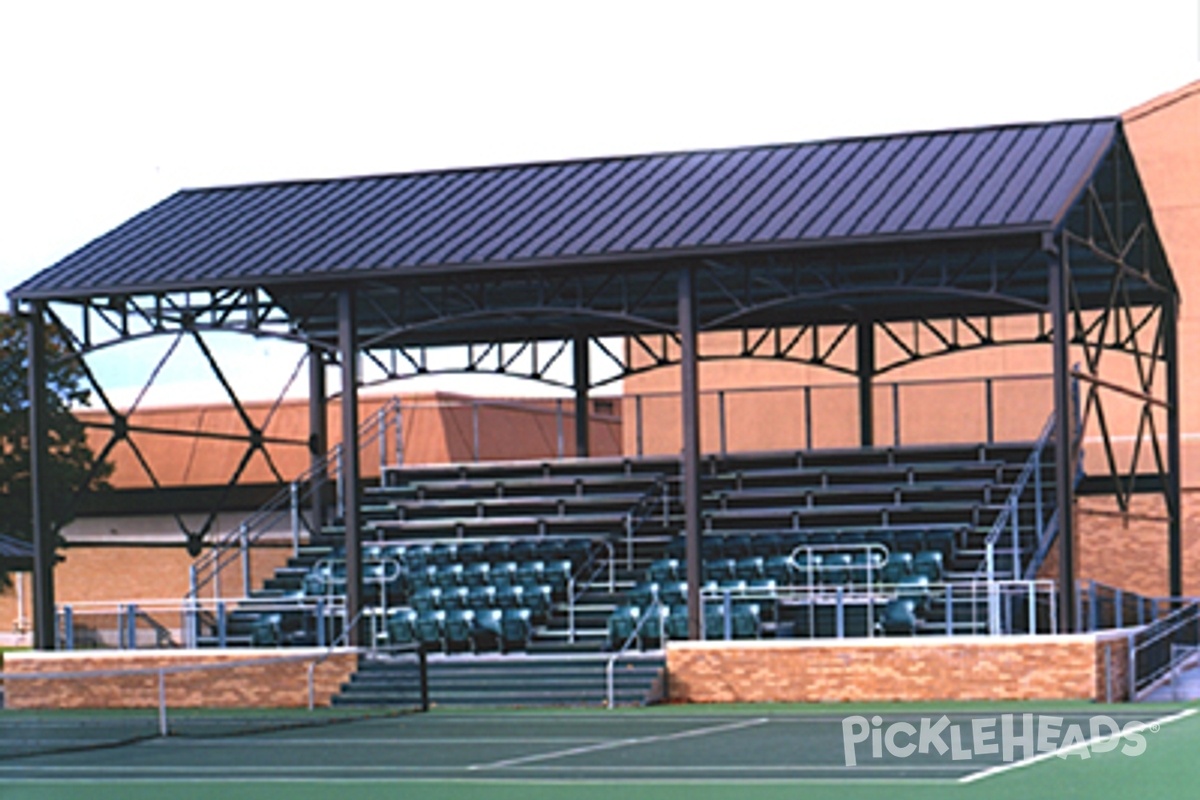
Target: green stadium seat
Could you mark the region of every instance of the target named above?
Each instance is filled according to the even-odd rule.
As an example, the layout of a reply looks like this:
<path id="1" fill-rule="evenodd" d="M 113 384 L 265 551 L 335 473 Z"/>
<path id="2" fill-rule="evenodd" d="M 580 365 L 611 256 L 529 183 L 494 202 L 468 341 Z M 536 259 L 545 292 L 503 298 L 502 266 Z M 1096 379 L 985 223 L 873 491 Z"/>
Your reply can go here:
<path id="1" fill-rule="evenodd" d="M 475 613 L 472 609 L 461 608 L 445 611 L 443 623 L 443 633 L 446 651 L 457 651 L 473 649 L 474 644 L 473 635 L 475 624 Z"/>
<path id="2" fill-rule="evenodd" d="M 389 644 L 409 644 L 416 641 L 416 627 L 418 616 L 417 612 L 410 608 L 401 608 L 390 611 L 387 619 L 386 628 Z"/>
<path id="3" fill-rule="evenodd" d="M 484 545 L 484 558 L 490 563 L 495 564 L 499 562 L 505 562 L 512 561 L 511 550 L 511 544 L 506 540 L 489 540 Z"/>
<path id="4" fill-rule="evenodd" d="M 436 580 L 438 569 L 435 565 L 429 564 L 414 568 L 410 567 L 408 572 L 407 581 L 410 594 L 424 588 L 428 588 L 438 585 Z"/>
<path id="5" fill-rule="evenodd" d="M 539 560 L 531 561 L 519 562 L 517 572 L 517 582 L 524 586 L 535 585 L 543 583 L 543 575 L 545 567 L 545 563 Z"/>
<path id="6" fill-rule="evenodd" d="M 928 577 L 931 583 L 941 582 L 943 575 L 943 555 L 941 551 L 931 550 L 916 553 L 913 563 L 913 573 Z"/>
<path id="7" fill-rule="evenodd" d="M 495 586 L 489 585 L 483 585 L 479 586 L 474 586 L 469 589 L 469 606 L 477 610 L 488 608 L 493 608 L 496 604 L 496 596 L 497 590 Z"/>
<path id="8" fill-rule="evenodd" d="M 705 580 L 714 580 L 719 581 L 729 579 L 733 579 L 736 575 L 736 560 L 725 558 L 716 558 L 703 561 L 703 575 Z"/>
<path id="9" fill-rule="evenodd" d="M 442 588 L 434 586 L 419 589 L 411 594 L 410 598 L 410 603 L 413 608 L 420 613 L 430 612 L 441 608 L 442 596 Z"/>
<path id="10" fill-rule="evenodd" d="M 744 603 L 735 605 L 732 612 L 732 636 L 736 639 L 754 639 L 761 638 L 762 625 L 760 605 L 756 603 Z"/>
<path id="11" fill-rule="evenodd" d="M 461 563 L 449 563 L 438 567 L 436 575 L 436 584 L 445 590 L 453 589 L 463 584 L 463 578 L 464 568 Z"/>
<path id="12" fill-rule="evenodd" d="M 491 565 L 485 561 L 474 561 L 464 565 L 462 576 L 464 585 L 471 587 L 480 587 L 489 585 L 491 582 Z"/>
<path id="13" fill-rule="evenodd" d="M 881 582 L 884 559 L 884 553 L 879 550 L 861 550 L 854 553 L 852 559 L 852 576 L 854 584 L 862 586 Z"/>
<path id="14" fill-rule="evenodd" d="M 529 609 L 532 613 L 534 621 L 539 622 L 544 620 L 549 614 L 553 605 L 553 599 L 552 588 L 546 584 L 524 585 L 523 597 L 521 607 Z"/>
<path id="15" fill-rule="evenodd" d="M 636 605 L 623 605 L 617 607 L 609 617 L 607 623 L 607 645 L 609 650 L 618 650 L 634 633 L 641 619 L 641 608 Z"/>
<path id="16" fill-rule="evenodd" d="M 497 586 L 495 600 L 496 606 L 503 609 L 524 607 L 524 587 L 518 584 L 505 584 L 507 585 Z"/>
<path id="17" fill-rule="evenodd" d="M 653 581 L 645 581 L 637 584 L 627 592 L 627 597 L 630 605 L 641 608 L 648 608 L 660 595 L 663 584 Z"/>
<path id="18" fill-rule="evenodd" d="M 458 560 L 467 565 L 481 563 L 487 563 L 486 555 L 483 543 L 479 542 L 468 542 L 458 545 Z"/>
<path id="19" fill-rule="evenodd" d="M 418 641 L 429 647 L 443 648 L 443 629 L 446 612 L 438 610 L 419 611 L 416 626 L 416 637 Z"/>
<path id="20" fill-rule="evenodd" d="M 881 576 L 881 582 L 887 584 L 898 584 L 906 576 L 912 573 L 913 556 L 910 552 L 893 550 L 888 555 L 887 561 L 884 565 Z"/>
<path id="21" fill-rule="evenodd" d="M 532 635 L 533 623 L 530 609 L 516 608 L 503 610 L 502 619 L 502 649 L 506 652 L 513 649 L 526 650 Z"/>
<path id="22" fill-rule="evenodd" d="M 549 585 L 556 596 L 563 598 L 574 574 L 574 569 L 571 561 L 566 559 L 553 559 L 543 563 L 542 576 L 542 583 Z"/>
<path id="23" fill-rule="evenodd" d="M 681 579 L 680 560 L 673 558 L 660 558 L 651 563 L 648 570 L 648 577 L 651 582 L 663 583 L 669 581 L 677 581 Z"/>
<path id="24" fill-rule="evenodd" d="M 441 594 L 441 608 L 448 610 L 456 610 L 467 609 L 471 607 L 470 598 L 470 589 L 465 586 L 456 586 L 442 589 Z"/>
<path id="25" fill-rule="evenodd" d="M 795 581 L 792 570 L 790 557 L 786 555 L 772 555 L 765 560 L 764 565 L 764 577 L 775 581 L 780 585 L 792 585 Z"/>
<path id="26" fill-rule="evenodd" d="M 907 597 L 891 599 L 886 605 L 877 624 L 877 629 L 888 635 L 904 634 L 909 635 L 915 634 L 918 622 L 916 611 L 918 604 L 917 600 Z"/>
<path id="27" fill-rule="evenodd" d="M 444 567 L 457 562 L 457 544 L 448 542 L 441 542 L 434 545 L 431 550 L 430 557 L 430 561 L 440 567 Z"/>
<path id="28" fill-rule="evenodd" d="M 409 545 L 404 548 L 403 560 L 410 573 L 422 570 L 432 564 L 431 555 L 431 548 L 425 545 Z"/>
<path id="29" fill-rule="evenodd" d="M 491 563 L 489 574 L 492 584 L 499 588 L 505 586 L 516 584 L 517 568 L 517 563 L 512 561 L 500 561 Z"/>
<path id="30" fill-rule="evenodd" d="M 736 578 L 747 581 L 758 579 L 765 576 L 765 562 L 762 556 L 747 556 L 737 560 L 735 567 L 735 574 Z"/>
<path id="31" fill-rule="evenodd" d="M 541 544 L 538 542 L 530 540 L 519 540 L 512 543 L 510 554 L 511 559 L 518 562 L 530 562 L 542 559 Z"/>
<path id="32" fill-rule="evenodd" d="M 475 609 L 474 625 L 471 632 L 472 642 L 472 649 L 476 652 L 480 652 L 502 648 L 503 626 L 503 611 L 495 608 Z"/>
<path id="33" fill-rule="evenodd" d="M 722 548 L 723 557 L 736 560 L 753 555 L 754 551 L 754 544 L 751 536 L 739 534 L 725 537 Z"/>
<path id="34" fill-rule="evenodd" d="M 850 583 L 851 576 L 852 556 L 848 553 L 835 553 L 824 554 L 820 574 L 821 583 L 825 585 L 845 585 Z"/>

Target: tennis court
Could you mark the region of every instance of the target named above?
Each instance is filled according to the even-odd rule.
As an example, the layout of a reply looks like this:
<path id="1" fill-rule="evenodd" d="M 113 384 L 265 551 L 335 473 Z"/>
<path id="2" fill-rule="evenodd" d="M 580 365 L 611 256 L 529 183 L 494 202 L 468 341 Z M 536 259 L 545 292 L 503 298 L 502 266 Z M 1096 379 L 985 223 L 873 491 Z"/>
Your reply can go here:
<path id="1" fill-rule="evenodd" d="M 153 737 L 113 747 L 21 756 L 0 761 L 0 797 L 178 798 L 329 797 L 335 785 L 351 787 L 355 797 L 573 797 L 638 798 L 779 797 L 904 798 L 1049 796 L 1114 797 L 1151 793 L 1158 798 L 1194 797 L 1199 776 L 1200 713 L 1182 705 L 949 705 L 937 706 L 802 706 L 672 707 L 615 711 L 438 711 L 212 737 Z M 0 716 L 0 741 L 32 736 L 68 744 L 81 722 L 44 716 L 32 722 L 10 712 Z M 1065 758 L 1016 743 L 1004 753 L 1006 714 L 1013 733 L 1025 733 L 1025 725 L 1051 725 L 1056 745 L 1070 747 Z M 1128 733 L 1111 749 L 1099 738 L 1070 739 L 1065 733 L 1074 726 L 1085 737 L 1100 714 Z M 996 753 L 972 740 L 972 723 L 992 732 Z M 854 766 L 849 766 L 845 731 L 853 733 Z M 1143 736 L 1141 753 L 1131 754 L 1136 734 Z M 898 757 L 890 751 L 906 744 L 914 751 Z M 927 747 L 919 747 L 923 724 L 928 735 Z"/>

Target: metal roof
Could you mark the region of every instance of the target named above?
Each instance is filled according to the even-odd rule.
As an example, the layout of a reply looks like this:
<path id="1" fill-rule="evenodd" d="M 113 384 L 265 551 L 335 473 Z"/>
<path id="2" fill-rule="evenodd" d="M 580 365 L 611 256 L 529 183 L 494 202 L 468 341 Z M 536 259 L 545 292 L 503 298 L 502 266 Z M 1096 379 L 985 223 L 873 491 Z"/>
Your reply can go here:
<path id="1" fill-rule="evenodd" d="M 447 270 L 571 264 L 696 255 L 739 249 L 765 249 L 1044 231 L 1057 227 L 1120 130 L 1114 118 L 845 139 L 784 145 L 180 191 L 31 278 L 9 293 L 16 299 L 45 299 L 239 285 L 269 285 Z"/>

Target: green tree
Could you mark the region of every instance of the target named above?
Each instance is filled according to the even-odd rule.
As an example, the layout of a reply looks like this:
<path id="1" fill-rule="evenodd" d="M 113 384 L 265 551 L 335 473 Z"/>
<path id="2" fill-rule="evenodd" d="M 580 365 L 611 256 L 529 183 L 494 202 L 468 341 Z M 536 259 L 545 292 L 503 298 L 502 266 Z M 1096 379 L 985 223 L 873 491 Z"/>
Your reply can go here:
<path id="1" fill-rule="evenodd" d="M 74 519 L 80 489 L 101 489 L 112 470 L 110 465 L 95 466 L 95 457 L 87 443 L 84 427 L 72 413 L 72 408 L 88 404 L 90 395 L 83 370 L 76 359 L 67 358 L 71 352 L 68 338 L 54 326 L 47 326 L 46 342 L 47 378 L 47 437 L 50 457 L 46 475 L 46 500 L 47 522 L 56 535 Z M 32 540 L 27 339 L 25 320 L 0 312 L 0 532 L 27 541 Z M 0 588 L 9 582 L 8 576 L 0 572 Z"/>

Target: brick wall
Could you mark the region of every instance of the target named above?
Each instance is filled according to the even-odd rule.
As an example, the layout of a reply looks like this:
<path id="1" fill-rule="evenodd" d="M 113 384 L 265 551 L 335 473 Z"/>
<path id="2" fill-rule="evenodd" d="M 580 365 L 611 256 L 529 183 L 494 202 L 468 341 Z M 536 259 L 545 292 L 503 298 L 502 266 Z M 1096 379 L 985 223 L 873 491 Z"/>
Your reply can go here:
<path id="1" fill-rule="evenodd" d="M 667 654 L 668 694 L 672 702 L 862 702 L 964 700 L 1105 699 L 1104 658 L 1113 663 L 1113 686 L 1125 686 L 1126 679 L 1117 674 L 1124 640 L 1085 635 L 1028 637 L 924 637 L 917 639 L 848 640 L 841 643 L 817 640 L 770 640 L 747 642 L 671 642 Z"/>
<path id="2" fill-rule="evenodd" d="M 305 707 L 308 700 L 307 667 L 325 651 L 246 650 L 235 653 L 207 653 L 163 651 L 63 653 L 8 653 L 4 665 L 6 671 L 18 674 L 145 669 L 191 665 L 246 662 L 290 656 L 310 655 L 311 659 L 281 663 L 254 664 L 210 670 L 170 673 L 165 676 L 168 707 L 247 708 Z M 109 677 L 90 677 L 85 680 L 28 679 L 5 681 L 5 706 L 14 709 L 96 708 L 142 708 L 158 706 L 158 673 Z M 314 699 L 317 706 L 326 706 L 357 665 L 357 656 L 351 652 L 332 654 L 314 669 Z"/>

